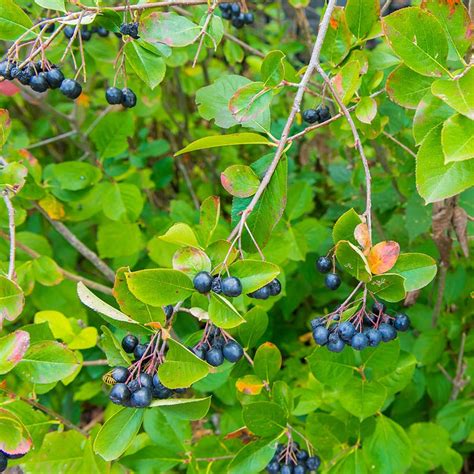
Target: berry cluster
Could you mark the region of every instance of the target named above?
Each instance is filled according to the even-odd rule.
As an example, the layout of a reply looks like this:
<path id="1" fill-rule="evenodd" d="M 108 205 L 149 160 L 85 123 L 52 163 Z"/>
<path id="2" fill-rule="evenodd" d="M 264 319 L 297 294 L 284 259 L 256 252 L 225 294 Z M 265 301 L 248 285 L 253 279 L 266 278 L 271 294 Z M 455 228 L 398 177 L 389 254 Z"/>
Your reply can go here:
<path id="1" fill-rule="evenodd" d="M 314 109 L 308 109 L 303 112 L 302 117 L 304 121 L 310 124 L 318 123 L 322 123 L 330 119 L 331 115 L 328 107 L 321 105 Z"/>
<path id="2" fill-rule="evenodd" d="M 223 19 L 231 21 L 231 23 L 235 28 L 240 29 L 245 25 L 253 24 L 254 20 L 254 15 L 250 12 L 241 12 L 240 4 L 236 3 L 220 3 L 219 7 L 221 11 Z"/>
<path id="3" fill-rule="evenodd" d="M 34 92 L 42 93 L 50 89 L 59 89 L 67 97 L 74 100 L 82 93 L 82 88 L 80 84 L 73 79 L 66 79 L 60 68 L 42 61 L 31 63 L 21 68 L 14 62 L 5 60 L 0 63 L 0 76 L 2 76 L 7 80 L 17 80 L 24 85 L 28 85 Z"/>
<path id="4" fill-rule="evenodd" d="M 122 23 L 120 27 L 120 33 L 125 36 L 129 36 L 134 39 L 139 39 L 138 30 L 139 25 L 138 22 L 132 22 L 130 23 Z"/>
<path id="5" fill-rule="evenodd" d="M 26 454 L 10 454 L 0 450 L 0 472 L 4 472 L 7 468 L 9 459 L 18 459 L 24 456 Z"/>
<path id="6" fill-rule="evenodd" d="M 215 367 L 217 367 L 223 364 L 225 360 L 234 363 L 238 362 L 242 357 L 244 353 L 242 346 L 236 341 L 231 339 L 218 328 L 212 325 L 207 325 L 202 339 L 197 345 L 191 348 L 195 355 Z"/>
<path id="7" fill-rule="evenodd" d="M 275 454 L 268 465 L 266 469 L 269 474 L 303 474 L 316 471 L 322 462 L 318 456 L 310 456 L 306 450 L 300 449 L 299 444 L 295 442 L 290 442 L 286 445 L 280 444 L 279 443 Z"/>
<path id="8" fill-rule="evenodd" d="M 223 294 L 229 297 L 239 297 L 242 293 L 242 285 L 240 280 L 236 277 L 228 276 L 230 277 L 222 278 L 219 276 L 212 276 L 209 272 L 201 271 L 194 277 L 193 282 L 194 288 L 200 293 L 204 294 L 212 291 L 218 294 Z M 253 292 L 249 293 L 248 296 L 252 298 L 265 300 L 272 296 L 277 296 L 281 291 L 281 282 L 277 279 L 274 280 Z"/>
<path id="9" fill-rule="evenodd" d="M 128 407 L 145 408 L 151 404 L 153 398 L 160 399 L 166 399 L 171 397 L 175 394 L 185 393 L 185 389 L 170 389 L 162 384 L 159 379 L 157 371 L 158 367 L 164 360 L 164 354 L 166 347 L 163 342 L 160 348 L 159 338 L 154 338 L 148 343 L 144 344 L 139 342 L 138 338 L 133 335 L 126 335 L 122 341 L 122 348 L 128 353 L 133 353 L 135 357 L 134 363 L 128 368 L 120 366 L 113 369 L 111 375 L 114 384 L 109 395 L 110 400 L 114 403 Z M 165 312 L 168 318 L 169 311 L 165 307 Z"/>
<path id="10" fill-rule="evenodd" d="M 405 331 L 409 329 L 410 325 L 410 319 L 405 313 L 399 312 L 392 317 L 386 313 L 386 306 L 380 302 L 375 302 L 372 307 L 372 312 L 368 313 L 363 309 L 358 312 L 351 318 L 343 322 L 339 322 L 341 313 L 343 309 L 339 308 L 325 318 L 320 317 L 312 320 L 311 325 L 315 342 L 319 345 L 326 346 L 330 352 L 341 352 L 345 345 L 350 346 L 354 349 L 360 351 L 368 347 L 376 347 L 382 342 L 389 342 L 397 337 L 397 331 Z"/>
<path id="11" fill-rule="evenodd" d="M 99 36 L 104 38 L 109 36 L 109 32 L 106 28 L 101 26 L 89 28 L 87 25 L 83 25 L 80 30 L 81 40 L 84 41 L 89 41 L 92 37 L 93 34 L 97 34 Z M 71 39 L 73 37 L 76 27 L 74 26 L 66 26 L 64 29 L 64 34 L 67 39 Z M 53 32 L 54 30 L 54 23 L 53 26 Z"/>
<path id="12" fill-rule="evenodd" d="M 120 104 L 126 108 L 133 108 L 137 103 L 137 99 L 136 95 L 130 88 L 126 88 L 120 89 L 116 87 L 110 87 L 106 89 L 105 96 L 107 102 L 112 105 L 116 105 Z"/>
<path id="13" fill-rule="evenodd" d="M 331 259 L 327 257 L 323 256 L 319 257 L 316 263 L 317 270 L 321 273 L 326 274 L 325 280 L 325 284 L 328 289 L 334 290 L 338 289 L 341 283 L 341 279 L 335 272 L 329 273 L 333 266 Z"/>

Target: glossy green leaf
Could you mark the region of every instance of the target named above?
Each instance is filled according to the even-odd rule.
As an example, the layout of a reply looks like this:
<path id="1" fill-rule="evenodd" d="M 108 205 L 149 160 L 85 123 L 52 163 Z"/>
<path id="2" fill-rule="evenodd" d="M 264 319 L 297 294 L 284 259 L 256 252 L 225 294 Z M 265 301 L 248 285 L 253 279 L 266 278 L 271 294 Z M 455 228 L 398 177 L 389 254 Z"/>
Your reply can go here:
<path id="1" fill-rule="evenodd" d="M 444 124 L 442 129 L 441 138 L 442 146 L 446 164 L 451 162 L 462 161 L 474 158 L 474 119 L 470 119 L 464 116 L 458 114 L 449 118 Z"/>
<path id="2" fill-rule="evenodd" d="M 387 273 L 380 275 L 375 275 L 366 287 L 379 298 L 388 302 L 397 302 L 403 300 L 406 294 L 405 279 L 403 276 L 393 273 Z"/>
<path id="3" fill-rule="evenodd" d="M 0 275 L 0 306 L 2 310 L 0 314 L 0 327 L 2 324 L 3 320 L 14 321 L 19 316 L 23 309 L 24 303 L 24 295 L 20 287 L 18 286 L 12 281 L 5 277 Z"/>
<path id="4" fill-rule="evenodd" d="M 356 38 L 360 39 L 368 35 L 372 28 L 379 18 L 380 12 L 380 3 L 375 0 L 348 0 L 345 11 L 347 22 L 349 28 Z"/>
<path id="5" fill-rule="evenodd" d="M 215 293 L 211 293 L 208 311 L 210 319 L 215 325 L 224 329 L 233 328 L 245 323 L 245 319 L 241 316 L 234 306 L 224 297 Z"/>
<path id="6" fill-rule="evenodd" d="M 17 3 L 11 0 L 2 0 L 0 3 L 0 40 L 16 40 L 21 35 L 25 33 L 32 27 L 32 23 L 30 19 Z"/>
<path id="7" fill-rule="evenodd" d="M 339 395 L 339 400 L 341 404 L 348 412 L 362 420 L 374 414 L 381 409 L 386 397 L 386 389 L 381 383 L 374 381 L 369 381 L 355 378 L 348 381 Z"/>
<path id="8" fill-rule="evenodd" d="M 264 437 L 277 436 L 285 430 L 287 421 L 287 416 L 282 408 L 275 403 L 262 401 L 248 404 L 243 407 L 242 416 L 247 427 L 256 435 Z"/>
<path id="9" fill-rule="evenodd" d="M 345 271 L 356 278 L 360 281 L 367 282 L 371 280 L 371 274 L 367 260 L 362 251 L 350 242 L 342 240 L 337 243 L 335 254 L 338 262 Z"/>
<path id="10" fill-rule="evenodd" d="M 132 41 L 125 44 L 125 54 L 128 62 L 139 78 L 145 82 L 150 89 L 154 89 L 157 85 L 161 83 L 165 75 L 166 69 L 165 61 L 157 54 L 152 52 L 151 48 L 148 48 L 142 45 L 140 41 Z"/>
<path id="11" fill-rule="evenodd" d="M 8 410 L 8 408 L 0 408 L 0 450 L 11 455 L 24 454 L 28 452 L 32 443 L 28 432 L 20 419 L 13 413 Z"/>
<path id="12" fill-rule="evenodd" d="M 177 223 L 172 226 L 164 235 L 160 236 L 160 239 L 167 242 L 179 245 L 197 247 L 198 249 L 199 245 L 196 236 L 193 230 L 189 225 L 182 223 Z"/>
<path id="13" fill-rule="evenodd" d="M 104 214 L 111 220 L 125 222 L 134 222 L 139 216 L 143 208 L 143 199 L 138 187 L 132 184 L 124 183 L 113 183 L 108 186 L 102 201 Z"/>
<path id="14" fill-rule="evenodd" d="M 362 97 L 358 104 L 356 108 L 356 115 L 359 120 L 364 123 L 369 124 L 372 122 L 376 115 L 377 111 L 377 103 L 374 98 L 368 97 Z"/>
<path id="15" fill-rule="evenodd" d="M 192 277 L 193 277 L 198 273 L 202 271 L 210 272 L 212 267 L 210 259 L 205 252 L 197 248 L 191 247 L 184 247 L 177 250 L 173 257 L 172 263 L 175 270 L 178 270 Z"/>
<path id="16" fill-rule="evenodd" d="M 269 463 L 275 451 L 275 443 L 273 440 L 261 439 L 247 444 L 240 450 L 232 460 L 228 468 L 228 474 L 252 474 L 261 472 Z"/>
<path id="17" fill-rule="evenodd" d="M 430 92 L 433 79 L 429 77 L 419 74 L 401 63 L 395 70 L 391 72 L 387 79 L 386 86 L 386 90 L 392 100 L 399 105 L 412 109 L 416 109 L 419 103 L 426 93 Z"/>
<path id="18" fill-rule="evenodd" d="M 356 369 L 354 355 L 353 351 L 346 348 L 339 354 L 328 351 L 326 347 L 317 347 L 308 358 L 311 371 L 316 379 L 322 383 L 334 387 L 341 387 L 350 380 L 354 370 Z"/>
<path id="19" fill-rule="evenodd" d="M 173 399 L 155 400 L 151 403 L 150 407 L 154 408 L 157 407 L 163 412 L 178 419 L 189 420 L 199 420 L 205 417 L 210 407 L 211 401 L 210 395 L 209 397 L 197 399 L 198 398 Z"/>
<path id="20" fill-rule="evenodd" d="M 356 245 L 357 243 L 354 237 L 354 231 L 357 225 L 361 223 L 362 221 L 359 215 L 355 211 L 354 209 L 350 209 L 340 216 L 334 225 L 332 234 L 333 236 L 333 241 L 336 245 L 340 240 L 346 240 L 351 242 Z"/>
<path id="21" fill-rule="evenodd" d="M 254 195 L 258 188 L 260 183 L 260 180 L 251 167 L 243 165 L 232 165 L 221 173 L 221 184 L 227 192 L 233 196 L 244 198 Z"/>
<path id="22" fill-rule="evenodd" d="M 346 21 L 345 10 L 341 7 L 336 7 L 332 14 L 327 33 L 324 39 L 323 46 L 321 50 L 321 57 L 325 60 L 329 62 L 332 66 L 336 66 L 341 63 L 350 51 L 351 41 L 351 34 Z"/>
<path id="23" fill-rule="evenodd" d="M 247 348 L 254 347 L 259 340 L 263 335 L 268 325 L 268 317 L 265 311 L 263 311 L 260 307 L 256 306 L 248 311 L 244 316 L 246 323 L 238 326 L 237 331 L 239 339 Z"/>
<path id="24" fill-rule="evenodd" d="M 238 123 L 243 123 L 258 120 L 269 109 L 272 98 L 272 91 L 263 82 L 252 82 L 239 88 L 230 99 L 228 107 L 233 116 Z"/>
<path id="25" fill-rule="evenodd" d="M 280 272 L 280 270 L 278 266 L 270 262 L 259 260 L 246 259 L 242 260 L 238 260 L 229 267 L 229 271 L 231 275 L 240 279 L 242 285 L 243 293 L 249 293 L 261 288 L 278 276 Z"/>
<path id="26" fill-rule="evenodd" d="M 171 47 L 183 47 L 192 43 L 200 31 L 200 27 L 184 16 L 173 12 L 159 12 L 155 11 L 149 15 L 141 22 L 140 29 L 140 36 L 146 41 L 157 44 L 162 43 Z"/>
<path id="27" fill-rule="evenodd" d="M 116 113 L 110 113 L 105 116 L 92 131 L 90 136 L 97 149 L 100 158 L 104 159 L 116 156 L 128 149 L 128 138 L 134 135 L 134 124 L 133 115 L 118 112 Z"/>
<path id="28" fill-rule="evenodd" d="M 0 338 L 0 374 L 5 374 L 14 368 L 21 360 L 28 349 L 30 344 L 30 334 L 20 329 Z"/>
<path id="29" fill-rule="evenodd" d="M 430 283 L 437 273 L 437 268 L 436 261 L 431 257 L 427 255 L 418 253 L 399 254 L 399 256 L 395 265 L 390 272 L 396 273 L 405 278 L 405 285 L 406 291 L 414 291 L 422 288 Z"/>
<path id="30" fill-rule="evenodd" d="M 256 352 L 254 358 L 254 370 L 257 376 L 268 382 L 272 381 L 278 373 L 281 367 L 282 361 L 282 357 L 278 348 L 272 342 L 266 342 L 259 347 Z"/>
<path id="31" fill-rule="evenodd" d="M 277 51 L 272 51 L 266 55 L 262 63 L 261 70 L 260 70 L 263 81 L 266 87 L 274 87 L 279 85 L 284 78 L 285 72 L 284 61 L 285 55 L 282 51 L 276 50 Z"/>

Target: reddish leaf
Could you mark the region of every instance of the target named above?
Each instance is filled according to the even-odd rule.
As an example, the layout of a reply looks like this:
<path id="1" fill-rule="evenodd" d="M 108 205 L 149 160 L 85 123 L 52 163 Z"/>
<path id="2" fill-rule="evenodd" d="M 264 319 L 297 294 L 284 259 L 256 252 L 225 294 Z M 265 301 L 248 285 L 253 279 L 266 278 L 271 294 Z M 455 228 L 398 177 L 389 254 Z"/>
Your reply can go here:
<path id="1" fill-rule="evenodd" d="M 395 264 L 398 258 L 400 251 L 400 247 L 398 243 L 394 241 L 383 241 L 371 248 L 367 258 L 371 272 L 374 274 L 381 274 L 390 270 Z"/>

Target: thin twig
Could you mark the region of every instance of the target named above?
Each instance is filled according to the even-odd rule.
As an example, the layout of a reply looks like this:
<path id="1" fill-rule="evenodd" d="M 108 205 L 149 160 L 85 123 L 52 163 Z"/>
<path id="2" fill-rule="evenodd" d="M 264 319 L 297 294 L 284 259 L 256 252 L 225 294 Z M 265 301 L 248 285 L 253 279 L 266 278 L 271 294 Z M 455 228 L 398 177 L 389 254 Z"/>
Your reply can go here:
<path id="1" fill-rule="evenodd" d="M 9 256 L 8 279 L 13 280 L 15 276 L 15 252 L 16 248 L 15 243 L 15 211 L 10 198 L 8 189 L 7 188 L 2 191 L 2 195 L 5 205 L 7 209 L 8 217 L 9 237 L 10 243 Z M 7 161 L 2 157 L 0 157 L 0 165 L 7 166 Z"/>
<path id="2" fill-rule="evenodd" d="M 58 135 L 32 144 L 24 148 L 27 150 L 39 147 L 65 139 L 77 134 L 78 132 L 74 130 L 72 130 Z"/>
<path id="3" fill-rule="evenodd" d="M 403 149 L 413 157 L 416 158 L 416 153 L 412 151 L 409 147 L 404 144 L 387 132 L 386 131 L 382 131 L 382 134 L 398 145 L 400 147 Z"/>
<path id="4" fill-rule="evenodd" d="M 37 204 L 33 205 L 63 237 L 84 257 L 92 263 L 109 281 L 114 282 L 115 280 L 115 273 L 97 254 L 90 249 L 82 242 L 61 222 L 53 220 L 43 208 Z"/>

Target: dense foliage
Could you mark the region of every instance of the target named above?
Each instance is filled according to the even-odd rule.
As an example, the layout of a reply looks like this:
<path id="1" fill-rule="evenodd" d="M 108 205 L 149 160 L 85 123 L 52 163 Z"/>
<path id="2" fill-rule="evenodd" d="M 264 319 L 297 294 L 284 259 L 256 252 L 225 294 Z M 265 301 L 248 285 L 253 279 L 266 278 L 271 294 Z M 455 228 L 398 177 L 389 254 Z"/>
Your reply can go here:
<path id="1" fill-rule="evenodd" d="M 323 7 L 307 0 L 226 3 L 210 0 L 172 0 L 167 3 L 42 0 L 0 0 L 0 38 L 3 50 L 0 79 L 0 351 L 0 470 L 17 465 L 25 473 L 93 472 L 284 473 L 327 472 L 334 473 L 473 472 L 474 436 L 472 298 L 472 239 L 474 207 L 474 70 L 471 66 L 473 25 L 467 8 L 458 0 L 431 0 L 400 9 L 372 0 L 349 0 L 343 7 L 330 0 Z"/>

